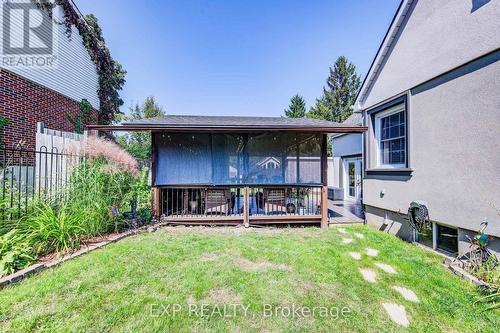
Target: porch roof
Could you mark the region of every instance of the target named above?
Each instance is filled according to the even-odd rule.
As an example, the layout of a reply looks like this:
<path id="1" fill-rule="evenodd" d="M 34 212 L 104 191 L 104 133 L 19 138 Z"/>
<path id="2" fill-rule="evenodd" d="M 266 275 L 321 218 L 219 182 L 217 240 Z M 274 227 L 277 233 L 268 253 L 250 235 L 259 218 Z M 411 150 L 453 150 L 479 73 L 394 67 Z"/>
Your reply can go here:
<path id="1" fill-rule="evenodd" d="M 92 130 L 111 131 L 174 131 L 216 132 L 282 131 L 314 132 L 331 133 L 360 133 L 366 131 L 366 127 L 348 124 L 344 124 L 317 119 L 305 118 L 263 117 L 231 116 L 205 116 L 183 115 L 168 115 L 166 116 L 129 121 L 118 125 L 87 125 L 88 129 Z"/>

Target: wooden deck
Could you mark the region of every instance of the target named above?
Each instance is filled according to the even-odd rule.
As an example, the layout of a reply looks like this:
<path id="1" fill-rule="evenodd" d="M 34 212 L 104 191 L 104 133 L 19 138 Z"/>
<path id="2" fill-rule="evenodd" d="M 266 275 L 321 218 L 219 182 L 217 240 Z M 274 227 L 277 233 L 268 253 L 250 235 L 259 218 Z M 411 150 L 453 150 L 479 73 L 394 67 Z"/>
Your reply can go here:
<path id="1" fill-rule="evenodd" d="M 329 200 L 329 207 L 330 214 L 334 215 L 329 217 L 329 225 L 348 224 L 355 224 L 364 223 L 364 214 L 360 206 L 346 201 L 338 200 L 333 201 Z"/>
<path id="2" fill-rule="evenodd" d="M 162 217 L 160 222 L 172 225 L 225 225 L 229 226 L 244 225 L 246 220 L 241 216 L 218 216 L 216 217 L 204 216 L 202 217 Z M 280 216 L 265 216 L 257 215 L 257 216 L 248 216 L 248 226 L 255 226 L 295 224 L 308 224 L 321 225 L 321 215 L 299 216 L 286 215 Z"/>
<path id="3" fill-rule="evenodd" d="M 317 224 L 323 227 L 328 227 L 328 204 L 322 205 L 322 202 L 328 203 L 326 186 L 318 186 L 312 187 L 296 186 L 273 185 L 254 187 L 242 186 L 194 187 L 171 187 L 155 188 L 153 194 L 154 200 L 157 204 L 157 217 L 164 223 L 170 224 L 215 225 L 232 225 L 257 226 L 283 224 Z"/>

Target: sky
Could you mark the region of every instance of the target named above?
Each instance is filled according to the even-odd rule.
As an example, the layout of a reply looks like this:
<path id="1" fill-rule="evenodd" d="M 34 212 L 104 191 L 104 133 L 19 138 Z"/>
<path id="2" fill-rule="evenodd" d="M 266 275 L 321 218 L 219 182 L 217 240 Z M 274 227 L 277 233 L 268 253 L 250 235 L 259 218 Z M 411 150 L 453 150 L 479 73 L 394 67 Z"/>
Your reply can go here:
<path id="1" fill-rule="evenodd" d="M 126 112 L 132 104 L 142 103 L 147 96 L 154 96 L 168 114 L 282 116 L 293 95 L 298 93 L 304 97 L 309 108 L 321 94 L 328 72 L 338 56 L 346 56 L 357 68 L 363 79 L 401 0 L 308 0 L 297 1 L 291 0 L 230 0 L 74 0 L 83 14 L 93 13 L 98 19 L 111 54 L 127 69 L 126 83 L 120 95 L 124 101 L 122 111 Z"/>

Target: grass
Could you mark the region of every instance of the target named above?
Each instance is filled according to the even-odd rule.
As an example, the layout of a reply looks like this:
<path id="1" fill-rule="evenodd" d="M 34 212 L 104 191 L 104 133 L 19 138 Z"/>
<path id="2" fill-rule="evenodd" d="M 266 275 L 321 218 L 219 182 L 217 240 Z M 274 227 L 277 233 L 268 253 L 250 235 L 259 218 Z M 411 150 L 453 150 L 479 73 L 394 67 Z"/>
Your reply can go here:
<path id="1" fill-rule="evenodd" d="M 326 230 L 316 229 L 244 230 L 185 228 L 167 228 L 154 233 L 139 234 L 65 263 L 0 291 L 0 331 L 85 331 L 95 332 L 148 331 L 257 332 L 265 331 L 294 332 L 382 332 L 412 331 L 417 332 L 494 332 L 499 323 L 498 311 L 483 312 L 485 306 L 472 304 L 479 294 L 473 286 L 449 273 L 441 264 L 442 258 L 389 235 L 361 226 L 348 228 L 347 233 L 362 233 L 365 237 L 350 244 L 342 244 L 342 235 L 334 228 Z M 309 315 L 304 317 L 278 316 L 264 317 L 264 303 L 274 308 L 293 305 L 311 308 L 350 309 L 347 314 L 335 316 Z M 210 303 L 207 313 L 222 308 L 216 305 L 239 303 L 249 307 L 247 315 L 240 309 L 235 317 L 200 316 L 201 304 Z M 397 325 L 388 318 L 382 306 L 383 301 L 404 305 L 410 321 L 408 329 Z M 394 285 L 410 288 L 420 297 L 420 303 L 409 303 L 392 289 Z M 363 255 L 361 260 L 355 261 L 349 255 L 350 250 L 364 253 L 366 246 L 380 251 L 376 258 Z M 377 284 L 365 283 L 358 268 L 369 268 L 377 272 Z M 387 274 L 374 266 L 374 262 L 383 262 L 392 266 L 399 272 L 395 275 Z M 183 304 L 183 310 L 176 314 L 162 312 L 168 304 Z M 198 304 L 198 315 L 189 315 L 187 303 Z"/>

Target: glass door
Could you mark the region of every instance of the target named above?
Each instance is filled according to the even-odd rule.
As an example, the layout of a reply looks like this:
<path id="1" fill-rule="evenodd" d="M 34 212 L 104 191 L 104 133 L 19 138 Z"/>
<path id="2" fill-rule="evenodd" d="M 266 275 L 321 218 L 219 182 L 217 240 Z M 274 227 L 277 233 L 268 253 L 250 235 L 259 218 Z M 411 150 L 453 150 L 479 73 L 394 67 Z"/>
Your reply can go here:
<path id="1" fill-rule="evenodd" d="M 356 158 L 354 159 L 347 159 L 344 164 L 345 178 L 345 198 L 349 200 L 356 201 L 361 201 L 361 180 L 362 162 L 361 158 Z"/>
<path id="2" fill-rule="evenodd" d="M 355 161 L 348 161 L 348 165 L 347 169 L 348 173 L 348 196 L 353 199 L 356 197 L 356 165 Z"/>

